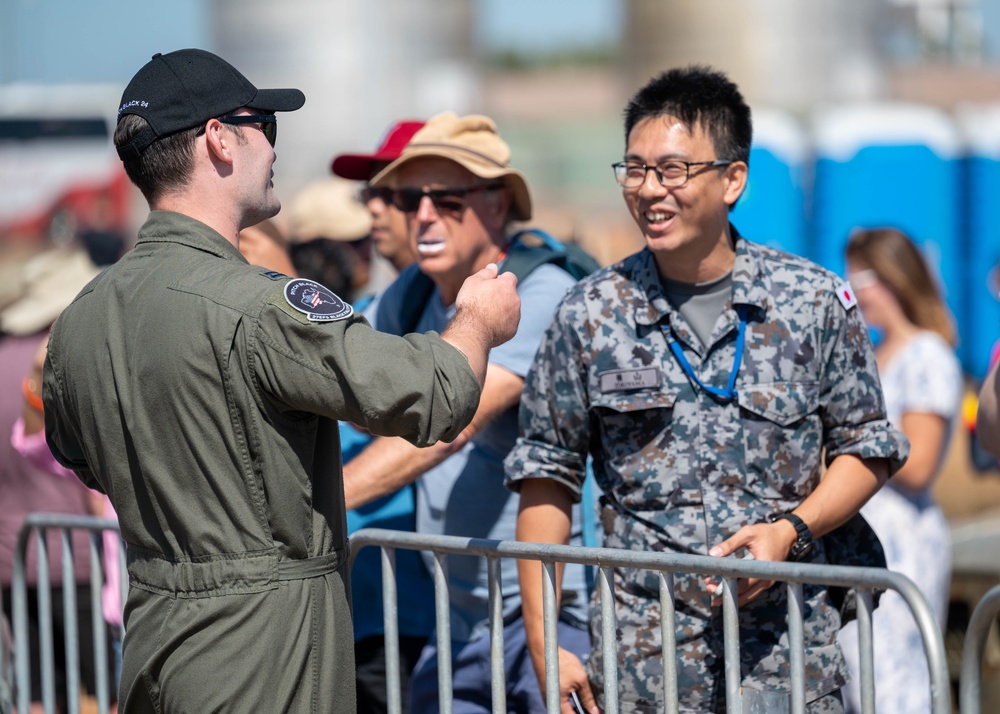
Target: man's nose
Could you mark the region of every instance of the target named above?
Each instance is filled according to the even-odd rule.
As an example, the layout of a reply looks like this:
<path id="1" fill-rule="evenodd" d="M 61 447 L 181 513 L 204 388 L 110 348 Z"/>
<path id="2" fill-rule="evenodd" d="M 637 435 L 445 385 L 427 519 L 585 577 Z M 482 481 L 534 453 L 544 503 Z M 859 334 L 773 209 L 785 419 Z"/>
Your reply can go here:
<path id="1" fill-rule="evenodd" d="M 431 198 L 424 194 L 421 198 L 416 215 L 417 221 L 427 223 L 435 221 L 439 218 L 439 214 L 436 209 Z"/>

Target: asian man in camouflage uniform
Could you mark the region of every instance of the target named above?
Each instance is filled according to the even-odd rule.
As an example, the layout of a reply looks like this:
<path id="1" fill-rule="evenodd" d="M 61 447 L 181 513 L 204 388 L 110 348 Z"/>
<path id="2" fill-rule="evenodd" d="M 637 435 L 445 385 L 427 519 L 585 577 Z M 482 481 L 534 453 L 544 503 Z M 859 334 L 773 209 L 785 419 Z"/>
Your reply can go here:
<path id="1" fill-rule="evenodd" d="M 520 313 L 515 281 L 486 264 L 458 290 L 456 314 L 441 334 L 394 336 L 379 333 L 325 286 L 250 265 L 238 250 L 240 230 L 276 214 L 281 206 L 272 188 L 276 111 L 296 111 L 306 99 L 297 89 L 258 90 L 232 66 L 212 53 L 190 49 L 155 56 L 134 77 L 124 92 L 114 141 L 130 178 L 141 189 L 152 209 L 133 250 L 89 284 L 62 314 L 51 333 L 42 391 L 49 448 L 87 485 L 110 495 L 126 542 L 130 583 L 119 702 L 122 712 L 356 712 L 352 628 L 346 584 L 347 551 L 345 509 L 337 419 L 350 420 L 378 435 L 402 437 L 421 447 L 455 438 L 469 424 L 478 407 L 490 349 L 514 335 Z"/>
<path id="2" fill-rule="evenodd" d="M 756 244 L 741 237 L 727 217 L 746 185 L 751 137 L 750 111 L 733 82 L 708 68 L 694 67 L 665 72 L 637 93 L 626 108 L 626 159 L 614 167 L 627 206 L 645 238 L 646 249 L 580 282 L 561 303 L 525 383 L 518 442 L 506 461 L 509 487 L 520 491 L 519 540 L 563 543 L 570 528 L 570 504 L 579 499 L 589 453 L 603 491 L 601 520 L 607 547 L 720 556 L 752 554 L 757 560 L 827 562 L 823 536 L 849 520 L 905 459 L 909 444 L 887 424 L 871 343 L 849 288 L 834 275 L 804 259 Z M 618 568 L 615 573 L 621 711 L 663 711 L 657 574 Z M 726 709 L 721 606 L 705 578 L 680 575 L 676 579 L 679 692 L 682 712 L 714 712 Z M 785 589 L 753 579 L 739 583 L 743 699 L 787 700 L 788 680 Z M 810 712 L 841 712 L 840 688 L 848 676 L 835 637 L 841 621 L 825 587 L 805 586 L 806 696 Z M 593 655 L 585 670 L 569 653 L 560 651 L 560 683 L 564 712 L 570 690 L 577 690 L 586 709 L 595 711 L 602 673 L 599 610 L 592 610 Z M 540 572 L 536 562 L 521 566 L 525 624 L 537 673 L 544 678 Z"/>

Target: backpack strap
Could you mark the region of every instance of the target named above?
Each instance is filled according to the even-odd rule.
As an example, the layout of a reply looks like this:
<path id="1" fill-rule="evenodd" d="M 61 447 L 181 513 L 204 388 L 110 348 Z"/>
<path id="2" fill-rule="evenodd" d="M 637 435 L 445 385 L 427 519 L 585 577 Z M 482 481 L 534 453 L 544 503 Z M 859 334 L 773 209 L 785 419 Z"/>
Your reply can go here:
<path id="1" fill-rule="evenodd" d="M 384 299 L 379 302 L 376 320 L 377 326 L 380 331 L 400 336 L 411 333 L 415 330 L 426 305 L 434 290 L 435 286 L 431 278 L 419 270 L 415 262 L 403 270 L 389 289 L 402 291 L 404 297 L 400 302 L 401 308 L 397 311 L 390 311 Z"/>
<path id="2" fill-rule="evenodd" d="M 552 263 L 564 270 L 577 280 L 581 279 L 594 272 L 600 267 L 596 260 L 576 244 L 564 244 L 545 232 L 538 229 L 527 229 L 518 232 L 513 235 L 507 249 L 507 256 L 501 267 L 501 272 L 512 272 L 521 281 L 540 265 Z M 542 244 L 530 245 L 523 242 L 522 238 L 528 235 L 532 236 Z"/>

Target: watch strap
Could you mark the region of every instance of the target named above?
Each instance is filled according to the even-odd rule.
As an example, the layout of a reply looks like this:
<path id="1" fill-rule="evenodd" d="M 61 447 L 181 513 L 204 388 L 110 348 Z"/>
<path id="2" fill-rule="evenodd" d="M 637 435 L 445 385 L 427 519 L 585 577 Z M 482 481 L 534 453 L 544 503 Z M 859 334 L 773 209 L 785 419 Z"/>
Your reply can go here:
<path id="1" fill-rule="evenodd" d="M 769 519 L 771 523 L 781 520 L 786 520 L 793 525 L 797 533 L 797 538 L 795 542 L 792 546 L 789 555 L 789 560 L 798 561 L 804 559 L 813 549 L 815 544 L 813 536 L 807 524 L 798 516 L 790 512 L 786 512 L 774 516 Z"/>

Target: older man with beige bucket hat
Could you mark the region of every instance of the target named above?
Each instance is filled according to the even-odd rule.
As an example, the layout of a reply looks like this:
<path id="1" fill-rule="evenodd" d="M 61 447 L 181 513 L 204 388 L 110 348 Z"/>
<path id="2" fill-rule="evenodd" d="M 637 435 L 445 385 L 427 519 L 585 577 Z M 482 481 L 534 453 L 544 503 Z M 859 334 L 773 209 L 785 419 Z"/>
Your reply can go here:
<path id="1" fill-rule="evenodd" d="M 531 252 L 511 230 L 512 222 L 531 220 L 532 204 L 527 178 L 510 164 L 511 152 L 491 118 L 447 113 L 432 117 L 412 138 L 399 157 L 371 180 L 373 186 L 391 188 L 391 201 L 407 215 L 409 238 L 417 259 L 383 294 L 373 317 L 375 329 L 400 334 L 442 329 L 455 310 L 456 295 L 463 279 L 493 262 L 504 270 L 515 253 Z M 519 497 L 504 488 L 503 459 L 516 439 L 518 406 L 525 375 L 555 308 L 575 279 L 557 263 L 545 261 L 519 278 L 518 292 L 525 309 L 515 338 L 491 351 L 484 390 L 475 419 L 454 444 L 417 449 L 399 438 L 378 438 L 345 467 L 345 489 L 348 507 L 355 507 L 416 481 L 416 532 L 504 540 L 514 539 Z M 491 712 L 488 571 L 485 559 L 471 556 L 450 556 L 447 578 L 451 601 L 452 674 L 455 712 Z M 501 565 L 505 652 L 506 710 L 524 712 L 545 711 L 535 672 L 525 647 L 516 562 L 504 561 Z M 585 629 L 586 601 L 582 568 L 567 566 L 563 581 L 566 605 L 559 616 L 560 646 L 585 656 L 590 642 Z M 438 652 L 433 636 L 413 672 L 409 697 L 410 712 L 438 711 Z"/>

